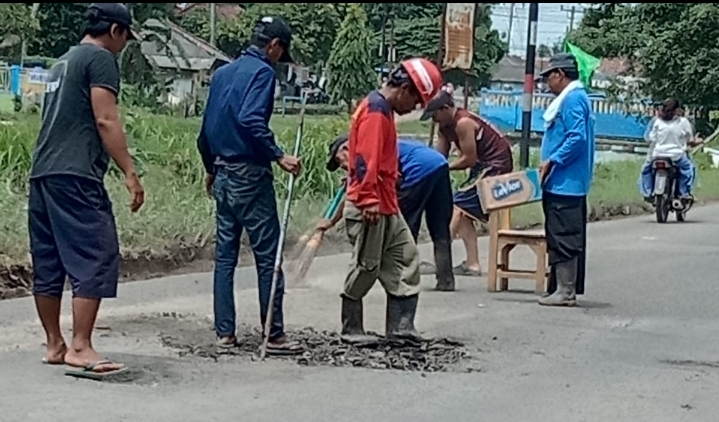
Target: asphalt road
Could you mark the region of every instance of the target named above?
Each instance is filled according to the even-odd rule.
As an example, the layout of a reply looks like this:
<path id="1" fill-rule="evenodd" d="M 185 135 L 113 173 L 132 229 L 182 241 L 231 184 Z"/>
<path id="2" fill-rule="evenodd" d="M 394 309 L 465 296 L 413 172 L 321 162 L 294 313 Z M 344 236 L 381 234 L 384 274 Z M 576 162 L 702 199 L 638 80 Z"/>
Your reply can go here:
<path id="1" fill-rule="evenodd" d="M 460 278 L 458 293 L 422 293 L 417 324 L 426 334 L 453 337 L 468 343 L 476 372 L 456 371 L 428 374 L 326 367 L 305 368 L 290 362 L 234 360 L 215 361 L 193 357 L 179 357 L 176 351 L 163 347 L 157 336 L 185 326 L 203 327 L 197 335 L 210 342 L 211 277 L 205 273 L 122 285 L 119 299 L 105 304 L 95 345 L 107 354 L 141 370 L 144 375 L 131 383 L 115 384 L 73 380 L 62 375 L 63 368 L 40 365 L 42 337 L 30 299 L 0 302 L 0 422 L 67 421 L 274 421 L 340 422 L 347 421 L 596 421 L 707 422 L 719 419 L 719 205 L 693 209 L 686 224 L 657 225 L 650 216 L 590 225 L 588 289 L 578 309 L 540 309 L 532 292 L 486 293 L 485 279 Z M 290 290 L 286 299 L 286 318 L 292 327 L 339 328 L 339 292 L 348 256 L 340 255 L 318 259 L 313 267 L 310 288 Z M 245 323 L 257 323 L 255 279 L 251 268 L 238 271 L 238 312 Z M 369 295 L 365 310 L 368 329 L 383 330 L 384 298 L 378 286 Z M 509 288 L 532 290 L 531 282 L 513 282 Z M 427 276 L 422 285 L 429 290 L 433 281 Z M 486 239 L 482 239 L 483 260 L 486 264 Z M 530 262 L 527 254 L 516 258 Z M 421 251 L 428 258 L 427 244 Z"/>

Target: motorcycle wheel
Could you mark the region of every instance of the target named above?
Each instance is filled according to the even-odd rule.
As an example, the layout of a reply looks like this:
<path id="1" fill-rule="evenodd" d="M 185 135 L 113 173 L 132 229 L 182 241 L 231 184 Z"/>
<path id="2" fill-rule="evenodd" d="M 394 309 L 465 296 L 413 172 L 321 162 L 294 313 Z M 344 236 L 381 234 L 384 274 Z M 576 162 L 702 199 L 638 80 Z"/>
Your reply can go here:
<path id="1" fill-rule="evenodd" d="M 668 199 L 664 195 L 656 197 L 655 209 L 656 219 L 658 223 L 666 223 L 668 219 L 670 203 Z"/>

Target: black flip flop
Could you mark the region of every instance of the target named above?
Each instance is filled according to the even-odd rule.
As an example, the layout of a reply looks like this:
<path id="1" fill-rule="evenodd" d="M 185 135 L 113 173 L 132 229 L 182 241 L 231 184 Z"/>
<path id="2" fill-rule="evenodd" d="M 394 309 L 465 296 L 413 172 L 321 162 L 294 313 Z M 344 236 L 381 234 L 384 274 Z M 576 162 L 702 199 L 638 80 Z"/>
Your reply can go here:
<path id="1" fill-rule="evenodd" d="M 479 277 L 482 275 L 480 271 L 473 270 L 467 267 L 466 260 L 459 265 L 453 268 L 453 273 L 454 275 L 463 276 L 472 276 Z"/>
<path id="2" fill-rule="evenodd" d="M 115 362 L 108 360 L 104 360 L 92 363 L 91 363 L 83 367 L 68 367 L 65 372 L 65 375 L 77 378 L 88 379 L 98 381 L 126 372 L 129 368 L 125 367 L 113 371 L 97 372 L 95 370 L 98 366 L 110 364 L 115 364 Z"/>
<path id="3" fill-rule="evenodd" d="M 229 342 L 225 342 L 219 339 L 217 339 L 216 344 L 217 347 L 221 349 L 230 349 L 239 346 L 239 344 L 237 340 L 237 338 L 233 338 L 233 341 Z"/>
<path id="4" fill-rule="evenodd" d="M 294 356 L 302 354 L 305 350 L 303 346 L 298 342 L 294 341 L 290 341 L 279 345 L 268 343 L 266 350 L 267 355 L 272 356 Z"/>

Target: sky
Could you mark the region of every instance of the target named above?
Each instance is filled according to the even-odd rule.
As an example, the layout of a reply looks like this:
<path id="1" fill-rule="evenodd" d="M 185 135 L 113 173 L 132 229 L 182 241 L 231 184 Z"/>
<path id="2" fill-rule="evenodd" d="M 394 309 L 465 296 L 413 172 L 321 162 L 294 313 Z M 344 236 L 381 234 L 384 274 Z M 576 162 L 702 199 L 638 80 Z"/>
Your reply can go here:
<path id="1" fill-rule="evenodd" d="M 575 6 L 574 28 L 579 24 L 585 10 L 581 3 L 558 3 L 544 4 L 540 3 L 537 31 L 537 44 L 544 44 L 551 46 L 563 37 L 570 25 L 571 7 Z M 510 54 L 524 56 L 526 49 L 528 22 L 529 4 L 523 3 L 514 3 L 514 17 L 512 27 L 512 33 L 509 37 Z M 501 3 L 494 6 L 492 15 L 493 27 L 502 34 L 508 34 L 511 8 L 511 3 Z"/>

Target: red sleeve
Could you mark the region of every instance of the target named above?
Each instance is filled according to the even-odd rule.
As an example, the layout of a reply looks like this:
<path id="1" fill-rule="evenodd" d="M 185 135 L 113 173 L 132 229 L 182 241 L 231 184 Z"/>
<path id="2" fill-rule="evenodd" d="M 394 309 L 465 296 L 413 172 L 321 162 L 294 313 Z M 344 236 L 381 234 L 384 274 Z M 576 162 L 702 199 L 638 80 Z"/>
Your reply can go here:
<path id="1" fill-rule="evenodd" d="M 355 155 L 355 171 L 358 176 L 358 182 L 357 199 L 355 205 L 360 208 L 368 207 L 379 203 L 378 177 L 382 145 L 386 142 L 389 131 L 390 120 L 380 112 L 368 112 L 358 122 L 356 132 L 357 139 Z"/>

